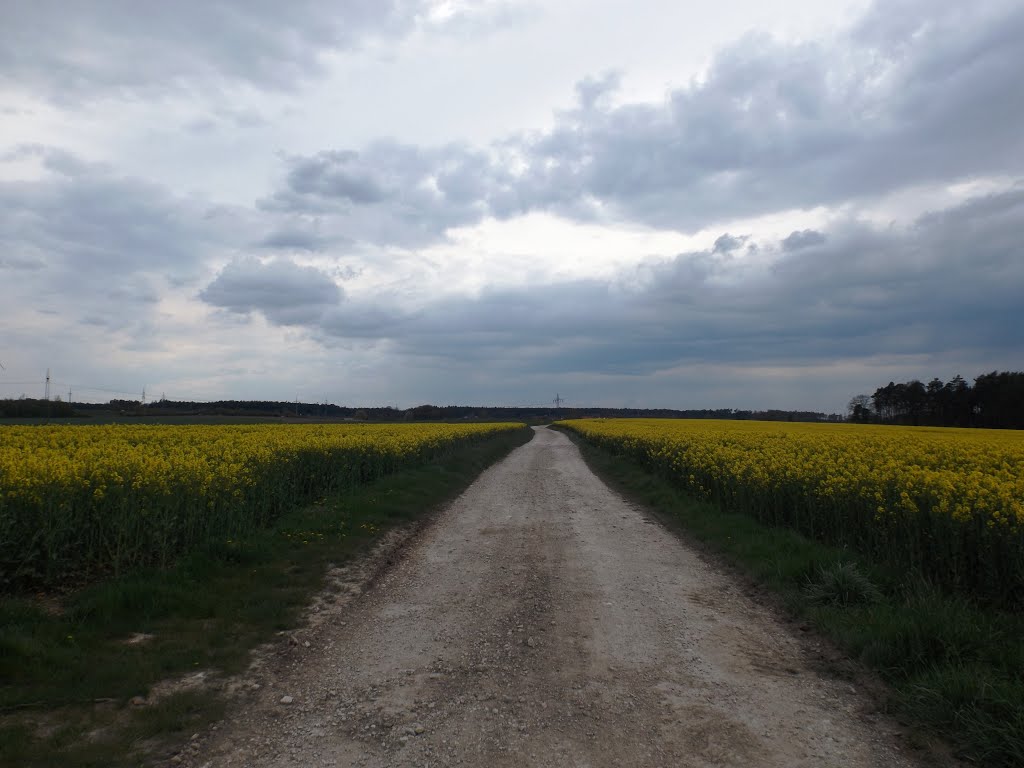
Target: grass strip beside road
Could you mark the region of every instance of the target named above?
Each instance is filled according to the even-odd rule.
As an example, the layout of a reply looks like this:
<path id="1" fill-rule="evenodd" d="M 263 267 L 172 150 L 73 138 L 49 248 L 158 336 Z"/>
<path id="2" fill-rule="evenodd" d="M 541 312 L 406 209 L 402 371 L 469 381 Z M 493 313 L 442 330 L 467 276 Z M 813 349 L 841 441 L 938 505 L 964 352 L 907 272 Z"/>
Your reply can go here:
<path id="1" fill-rule="evenodd" d="M 939 734 L 962 757 L 982 765 L 1006 767 L 1024 765 L 1024 616 L 977 605 L 962 597 L 947 595 L 912 577 L 890 571 L 850 551 L 821 544 L 791 530 L 764 526 L 748 515 L 722 512 L 712 504 L 696 500 L 630 459 L 593 446 L 574 434 L 566 432 L 581 450 L 590 468 L 611 487 L 653 511 L 661 520 L 775 594 L 784 610 L 831 640 L 850 657 L 877 672 L 892 688 L 885 706 L 901 720 L 915 727 L 924 738 Z"/>
<path id="2" fill-rule="evenodd" d="M 327 569 L 368 551 L 384 530 L 422 517 L 462 492 L 484 469 L 533 437 L 526 428 L 461 447 L 431 464 L 390 475 L 354 490 L 337 494 L 282 516 L 269 528 L 237 540 L 213 540 L 168 570 L 143 572 L 83 589 L 56 602 L 23 598 L 0 598 L 0 766 L 133 766 L 171 755 L 196 729 L 220 716 L 225 702 L 212 690 L 182 691 L 150 705 L 131 706 L 132 697 L 147 695 L 153 684 L 201 670 L 230 675 L 246 669 L 252 649 L 296 625 L 311 596 L 321 589 Z M 125 642 L 141 635 L 153 636 L 142 643 Z"/>

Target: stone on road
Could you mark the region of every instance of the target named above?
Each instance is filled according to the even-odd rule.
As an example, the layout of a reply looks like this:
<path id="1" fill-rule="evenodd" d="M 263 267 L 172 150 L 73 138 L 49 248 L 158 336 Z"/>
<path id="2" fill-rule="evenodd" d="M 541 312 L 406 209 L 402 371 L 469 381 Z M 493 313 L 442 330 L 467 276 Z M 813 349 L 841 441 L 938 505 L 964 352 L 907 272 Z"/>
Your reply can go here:
<path id="1" fill-rule="evenodd" d="M 872 714 L 872 702 L 845 682 L 821 676 L 790 628 L 755 602 L 730 578 L 595 478 L 565 435 L 539 427 L 532 441 L 492 467 L 411 541 L 399 560 L 341 614 L 322 618 L 313 650 L 294 649 L 288 663 L 266 665 L 258 691 L 238 699 L 226 719 L 189 760 L 195 766 L 682 766 L 909 766 L 913 763 L 900 751 L 896 726 Z M 281 707 L 282 694 L 295 703 Z"/>

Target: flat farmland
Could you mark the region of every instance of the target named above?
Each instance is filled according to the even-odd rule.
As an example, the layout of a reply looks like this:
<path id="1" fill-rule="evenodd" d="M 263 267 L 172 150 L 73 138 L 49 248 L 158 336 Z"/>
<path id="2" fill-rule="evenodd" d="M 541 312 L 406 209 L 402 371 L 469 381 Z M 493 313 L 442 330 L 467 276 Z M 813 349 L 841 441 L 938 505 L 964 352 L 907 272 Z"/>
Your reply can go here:
<path id="1" fill-rule="evenodd" d="M 91 641 L 108 669 L 137 657 L 153 665 L 151 676 L 93 675 L 81 692 L 109 709 L 105 722 L 164 711 L 175 701 L 173 725 L 108 745 L 103 761 L 73 764 L 225 766 L 348 765 L 639 766 L 958 766 L 959 756 L 997 766 L 1019 765 L 1024 732 L 1022 624 L 1018 607 L 1021 439 L 1016 433 L 755 423 L 626 419 L 569 421 L 530 431 L 520 425 L 238 426 L 28 429 L 35 450 L 6 453 L 8 469 L 33 456 L 38 472 L 7 473 L 6 510 L 36 509 L 33 526 L 6 524 L 21 537 L 4 562 L 23 584 L 50 585 L 67 576 L 111 583 L 67 598 L 66 616 L 40 616 L 0 636 L 0 661 L 26 660 L 23 689 L 0 687 L 9 703 L 7 732 L 21 739 L 20 765 L 47 765 L 69 756 L 68 737 L 31 750 L 25 744 L 54 725 L 43 716 L 17 714 L 90 673 L 84 644 L 66 681 L 46 687 L 47 666 L 68 657 L 73 622 L 115 619 Z M 479 453 L 479 463 L 440 490 L 429 490 L 446 456 L 463 465 Z M 98 715 L 80 702 L 52 711 L 66 722 L 73 711 L 88 742 Z M 45 623 L 61 653 L 32 655 Z M 91 511 L 68 521 L 67 498 Z M 163 576 L 184 557 L 185 569 L 176 583 Z M 181 554 L 209 537 L 197 562 Z M 238 529 L 200 528 L 209 519 L 231 522 Z M 107 535 L 84 534 L 91 525 L 107 525 Z M 75 563 L 66 570 L 26 563 Z"/>
<path id="2" fill-rule="evenodd" d="M 587 419 L 563 422 L 561 426 L 614 453 L 630 458 L 689 493 L 728 512 L 743 512 L 766 524 L 791 528 L 812 538 L 861 551 L 896 568 L 916 572 L 935 583 L 1016 609 L 1024 600 L 1024 433 L 1017 431 L 707 420 Z"/>
<path id="3" fill-rule="evenodd" d="M 519 428 L 518 424 L 260 425 L 137 425 L 4 427 L 0 432 L 0 587 L 54 587 L 152 565 L 165 567 L 184 551 L 213 536 L 238 537 L 268 524 L 286 510 L 326 494 L 360 485 L 401 469 L 424 464 L 461 445 Z"/>

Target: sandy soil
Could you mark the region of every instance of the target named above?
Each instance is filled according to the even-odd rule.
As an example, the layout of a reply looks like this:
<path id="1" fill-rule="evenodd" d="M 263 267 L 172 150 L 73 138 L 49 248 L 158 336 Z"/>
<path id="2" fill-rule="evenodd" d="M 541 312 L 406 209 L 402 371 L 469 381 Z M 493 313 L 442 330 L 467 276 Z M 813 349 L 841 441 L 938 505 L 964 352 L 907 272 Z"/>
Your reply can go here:
<path id="1" fill-rule="evenodd" d="M 595 478 L 565 435 L 539 428 L 533 440 L 484 473 L 458 500 L 404 544 L 377 558 L 395 562 L 337 578 L 350 585 L 351 601 L 318 601 L 311 626 L 287 639 L 240 683 L 228 719 L 174 760 L 189 766 L 766 766 L 909 766 L 915 764 L 901 751 L 897 726 L 875 713 L 871 699 L 846 682 L 821 676 L 805 637 L 744 594 L 741 586 Z"/>

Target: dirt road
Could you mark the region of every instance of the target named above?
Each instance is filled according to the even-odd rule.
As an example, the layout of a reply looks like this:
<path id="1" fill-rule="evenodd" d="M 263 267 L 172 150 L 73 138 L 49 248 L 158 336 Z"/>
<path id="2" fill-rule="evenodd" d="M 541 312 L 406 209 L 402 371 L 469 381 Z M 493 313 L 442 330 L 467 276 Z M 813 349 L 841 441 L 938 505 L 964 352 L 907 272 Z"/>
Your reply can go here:
<path id="1" fill-rule="evenodd" d="M 409 543 L 398 562 L 344 610 L 323 610 L 316 627 L 298 636 L 290 652 L 252 673 L 260 688 L 240 697 L 228 719 L 180 761 L 193 766 L 769 766 L 908 766 L 889 722 L 875 715 L 868 699 L 845 682 L 819 676 L 794 630 L 746 597 L 739 586 L 630 504 L 606 488 L 587 468 L 574 445 L 563 434 L 540 428 L 532 441 L 483 474 L 468 491 Z"/>

